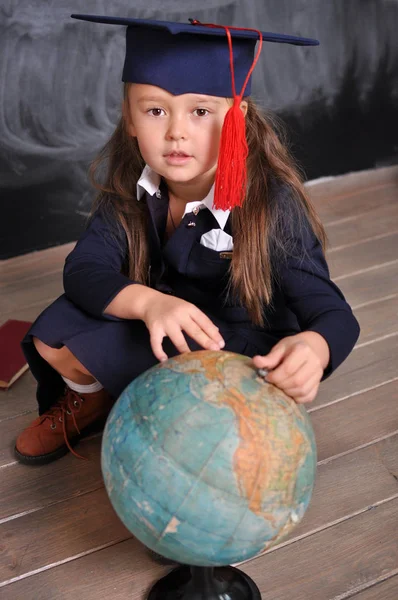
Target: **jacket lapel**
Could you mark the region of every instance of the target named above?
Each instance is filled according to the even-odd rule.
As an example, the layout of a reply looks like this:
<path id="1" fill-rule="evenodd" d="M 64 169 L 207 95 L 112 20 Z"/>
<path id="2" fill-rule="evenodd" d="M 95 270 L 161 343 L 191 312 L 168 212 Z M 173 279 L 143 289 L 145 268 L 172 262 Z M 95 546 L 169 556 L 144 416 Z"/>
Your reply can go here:
<path id="1" fill-rule="evenodd" d="M 167 194 L 162 194 L 159 199 L 156 195 L 152 196 L 146 192 L 145 198 L 148 209 L 148 240 L 150 255 L 151 274 L 150 278 L 155 282 L 161 278 L 165 270 L 164 260 L 162 254 L 162 239 L 166 227 L 168 207 L 168 198 Z"/>
<path id="2" fill-rule="evenodd" d="M 215 228 L 219 228 L 219 225 L 213 214 L 208 209 L 203 209 L 196 216 L 193 212 L 185 215 L 177 228 L 164 246 L 163 254 L 169 264 L 180 273 L 186 274 L 187 270 L 187 264 L 194 246 L 199 244 L 201 236 L 208 231 Z"/>
<path id="3" fill-rule="evenodd" d="M 163 246 L 162 244 L 167 222 L 168 207 L 169 201 L 166 185 L 162 182 L 160 188 L 160 197 L 146 193 L 145 197 L 149 215 L 148 222 L 148 237 L 150 253 L 151 275 L 151 285 L 155 285 L 160 282 L 166 271 L 166 261 L 177 271 L 183 274 L 187 273 L 187 265 L 193 247 L 199 244 L 201 236 L 212 229 L 219 228 L 219 224 L 211 211 L 203 208 L 197 215 L 190 213 L 186 214 L 172 235 Z M 223 231 L 230 234 L 231 224 L 230 215 Z"/>

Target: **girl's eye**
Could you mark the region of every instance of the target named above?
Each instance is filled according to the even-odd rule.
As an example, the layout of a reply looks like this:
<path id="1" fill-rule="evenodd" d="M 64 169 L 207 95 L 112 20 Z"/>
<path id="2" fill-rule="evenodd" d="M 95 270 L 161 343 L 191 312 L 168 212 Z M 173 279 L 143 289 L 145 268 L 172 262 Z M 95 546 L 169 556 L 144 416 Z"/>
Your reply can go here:
<path id="1" fill-rule="evenodd" d="M 151 114 L 156 117 L 161 116 L 161 114 L 163 111 L 163 109 L 158 108 L 155 108 L 148 110 L 148 113 Z"/>
<path id="2" fill-rule="evenodd" d="M 197 116 L 202 117 L 207 116 L 208 113 L 209 115 L 209 111 L 206 109 L 199 108 L 194 111 L 196 114 L 197 112 Z"/>

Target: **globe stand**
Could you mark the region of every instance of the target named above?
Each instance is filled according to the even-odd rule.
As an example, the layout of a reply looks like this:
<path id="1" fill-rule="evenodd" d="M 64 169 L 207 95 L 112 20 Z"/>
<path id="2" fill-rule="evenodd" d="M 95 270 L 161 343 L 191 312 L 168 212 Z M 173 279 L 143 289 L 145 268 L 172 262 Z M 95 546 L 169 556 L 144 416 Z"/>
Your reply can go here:
<path id="1" fill-rule="evenodd" d="M 243 572 L 231 566 L 215 567 L 202 567 L 182 565 L 169 573 L 155 584 L 150 591 L 147 600 L 261 600 L 261 595 L 259 589 L 251 578 Z"/>

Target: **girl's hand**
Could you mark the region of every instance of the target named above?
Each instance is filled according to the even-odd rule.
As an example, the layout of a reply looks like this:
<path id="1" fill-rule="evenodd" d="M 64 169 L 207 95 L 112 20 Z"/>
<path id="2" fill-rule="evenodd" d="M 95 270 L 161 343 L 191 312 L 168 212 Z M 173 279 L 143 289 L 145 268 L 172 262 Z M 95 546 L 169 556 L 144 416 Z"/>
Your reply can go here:
<path id="1" fill-rule="evenodd" d="M 330 357 L 329 348 L 325 339 L 319 333 L 308 331 L 292 336 L 286 337 L 279 341 L 266 356 L 253 356 L 253 362 L 256 368 L 264 368 L 271 371 L 265 378 L 266 381 L 275 385 L 281 389 L 298 403 L 307 403 L 313 401 L 318 391 L 319 384 Z"/>
<path id="2" fill-rule="evenodd" d="M 145 323 L 150 333 L 150 341 L 153 353 L 161 362 L 168 358 L 163 349 L 162 342 L 164 337 L 168 336 L 174 345 L 181 353 L 190 351 L 182 331 L 186 333 L 206 350 L 219 350 L 224 347 L 225 343 L 216 326 L 203 312 L 194 305 L 182 299 L 169 295 L 160 293 L 147 303 L 143 312 L 142 319 Z"/>

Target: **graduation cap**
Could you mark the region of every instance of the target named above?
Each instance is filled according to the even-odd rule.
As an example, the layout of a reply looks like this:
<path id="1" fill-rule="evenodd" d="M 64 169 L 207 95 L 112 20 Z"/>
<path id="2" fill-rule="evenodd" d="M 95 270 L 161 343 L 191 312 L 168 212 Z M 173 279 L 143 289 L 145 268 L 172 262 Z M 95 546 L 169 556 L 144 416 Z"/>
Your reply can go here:
<path id="1" fill-rule="evenodd" d="M 245 133 L 245 120 L 239 107 L 243 96 L 251 95 L 251 75 L 260 53 L 263 41 L 304 46 L 312 46 L 320 44 L 317 40 L 295 36 L 213 24 L 205 24 L 193 19 L 185 23 L 81 14 L 71 14 L 72 18 L 99 23 L 126 26 L 126 50 L 122 78 L 124 82 L 149 84 L 160 87 L 175 95 L 193 93 L 231 98 L 235 101 L 225 118 L 220 142 L 219 159 L 216 176 L 214 207 L 225 210 L 242 205 L 246 186 L 246 160 L 248 151 Z M 255 55 L 255 49 L 257 40 L 259 44 Z"/>

